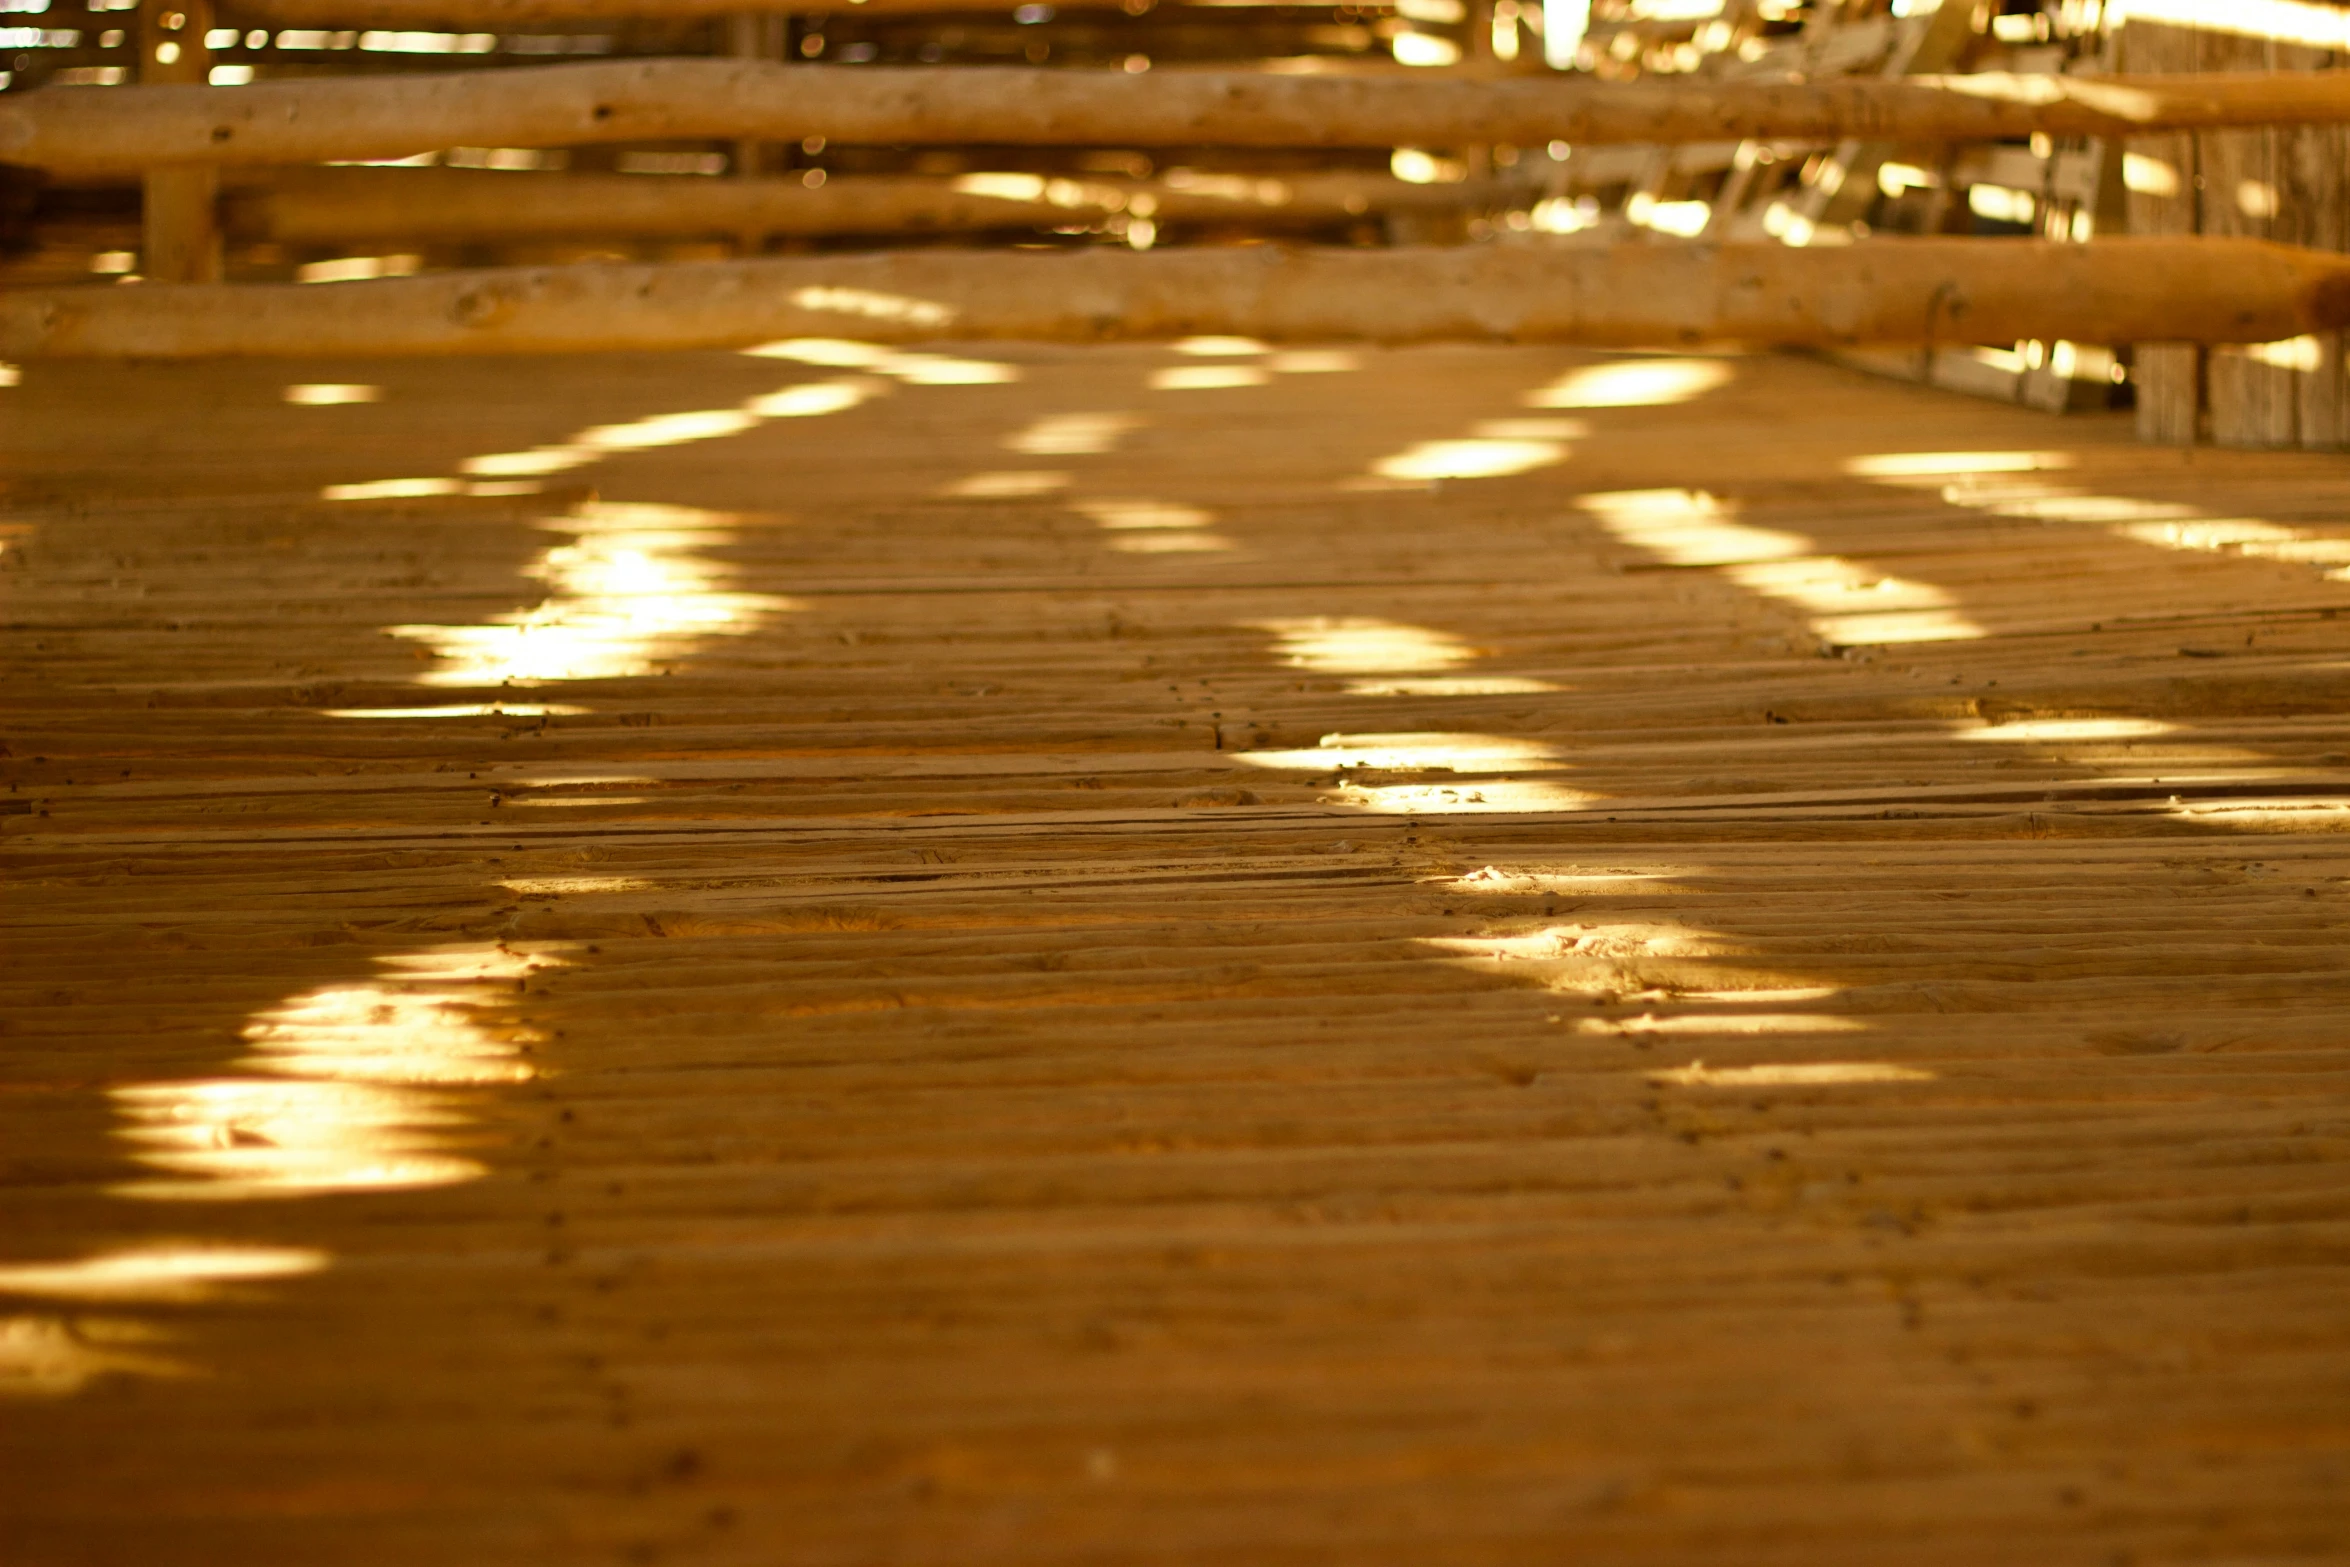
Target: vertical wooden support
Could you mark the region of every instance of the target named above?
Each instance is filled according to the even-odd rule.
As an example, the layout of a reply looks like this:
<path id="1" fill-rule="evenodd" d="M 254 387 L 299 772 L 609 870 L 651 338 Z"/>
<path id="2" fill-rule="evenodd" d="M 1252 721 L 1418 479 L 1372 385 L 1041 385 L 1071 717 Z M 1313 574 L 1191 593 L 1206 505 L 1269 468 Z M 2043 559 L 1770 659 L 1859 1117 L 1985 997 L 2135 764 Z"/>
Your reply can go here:
<path id="1" fill-rule="evenodd" d="M 726 18 L 729 54 L 738 59 L 788 60 L 789 16 L 769 13 L 736 13 Z M 740 139 L 734 142 L 731 173 L 738 178 L 756 179 L 765 174 L 770 160 L 767 144 L 755 139 Z M 748 229 L 736 236 L 737 251 L 744 255 L 758 255 L 764 250 L 768 236 L 762 232 Z"/>
<path id="2" fill-rule="evenodd" d="M 2275 154 L 2279 133 L 2271 128 L 2203 134 L 2199 164 L 2200 232 L 2211 236 L 2276 237 L 2283 195 Z M 2296 445 L 2297 371 L 2240 346 L 2214 349 L 2207 360 L 2206 387 L 2210 433 L 2216 445 L 2253 448 Z M 2198 67 L 2205 72 L 2271 70 L 2284 63 L 2272 57 L 2280 47 L 2268 40 L 2210 31 L 2198 38 Z"/>
<path id="3" fill-rule="evenodd" d="M 2281 198 L 2280 240 L 2334 252 L 2350 251 L 2350 137 L 2342 127 L 2293 127 L 2279 130 L 2276 162 Z M 2301 345 L 2296 368 L 2296 426 L 2300 445 L 2313 449 L 2338 449 L 2350 444 L 2350 387 L 2345 384 L 2345 335 L 2322 334 Z M 2341 54 L 2298 47 L 2281 50 L 2292 69 L 2342 69 Z"/>
<path id="4" fill-rule="evenodd" d="M 143 275 L 163 282 L 207 282 L 221 280 L 222 250 L 217 215 L 218 173 L 212 166 L 151 169 L 144 177 L 143 214 Z M 213 19 L 212 0 L 147 0 L 139 9 L 139 80 L 154 83 L 205 83 L 209 74 L 209 51 L 205 40 Z"/>
<path id="5" fill-rule="evenodd" d="M 2142 162 L 2128 194 L 2130 233 L 2142 235 L 2185 235 L 2197 232 L 2198 145 L 2193 134 L 2168 134 L 2134 138 L 2126 152 Z M 2153 444 L 2192 445 L 2199 436 L 2202 406 L 2202 351 L 2188 345 L 2139 345 L 2135 351 L 2136 422 L 2140 439 Z M 2193 71 L 2196 61 L 2196 34 L 2185 29 L 2134 19 L 2127 22 L 2122 51 L 2123 70 L 2146 74 Z"/>

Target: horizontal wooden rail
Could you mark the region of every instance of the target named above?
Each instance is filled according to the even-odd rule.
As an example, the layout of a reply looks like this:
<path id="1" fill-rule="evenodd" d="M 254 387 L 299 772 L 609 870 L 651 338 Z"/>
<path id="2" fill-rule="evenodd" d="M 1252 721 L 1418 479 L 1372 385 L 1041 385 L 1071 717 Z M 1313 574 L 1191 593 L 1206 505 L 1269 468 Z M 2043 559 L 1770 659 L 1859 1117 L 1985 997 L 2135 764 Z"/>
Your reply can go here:
<path id="1" fill-rule="evenodd" d="M 0 100 L 0 160 L 68 173 L 132 172 L 175 163 L 291 163 L 398 158 L 450 146 L 542 146 L 669 139 L 826 137 L 840 144 L 1253 145 L 1300 147 L 1665 142 L 1771 138 L 1897 141 L 1994 139 L 2032 134 L 2101 135 L 2268 124 L 2350 122 L 2350 72 L 2088 79 L 1997 75 L 1782 83 L 1601 82 L 1582 77 L 1314 77 L 1245 72 L 1123 72 L 1005 68 L 808 66 L 756 61 L 662 59 L 382 77 L 265 82 L 242 86 L 52 87 Z"/>
<path id="2" fill-rule="evenodd" d="M 1634 244 L 1586 249 L 1516 246 L 1381 250 L 1245 248 L 1137 252 L 1096 248 L 1054 255 L 927 251 L 725 262 L 500 269 L 345 284 L 83 286 L 0 295 L 0 357 L 428 354 L 718 347 L 807 334 L 899 341 L 1008 339 L 1078 341 L 1239 334 L 1274 340 L 1501 340 L 1632 346 L 2007 342 L 2025 340 L 2267 342 L 2350 325 L 2350 258 L 2249 240 L 2147 238 L 2064 245 L 1997 239 L 1876 240 L 1839 248 Z"/>
<path id="3" fill-rule="evenodd" d="M 1344 222 L 1349 217 L 1401 210 L 1456 210 L 1526 198 L 1526 188 L 1492 181 L 1416 185 L 1381 174 L 1325 172 L 1277 176 L 1217 176 L 1184 183 L 1045 178 L 1024 175 L 839 177 L 812 190 L 798 178 L 716 179 L 630 175 L 546 175 L 450 169 L 322 168 L 272 173 L 229 193 L 227 226 L 240 237 L 293 244 L 363 244 L 554 239 L 606 236 L 679 237 L 745 233 L 796 236 L 975 230 L 1095 222 L 1121 212 L 1167 224 L 1245 221 L 1253 227 Z"/>

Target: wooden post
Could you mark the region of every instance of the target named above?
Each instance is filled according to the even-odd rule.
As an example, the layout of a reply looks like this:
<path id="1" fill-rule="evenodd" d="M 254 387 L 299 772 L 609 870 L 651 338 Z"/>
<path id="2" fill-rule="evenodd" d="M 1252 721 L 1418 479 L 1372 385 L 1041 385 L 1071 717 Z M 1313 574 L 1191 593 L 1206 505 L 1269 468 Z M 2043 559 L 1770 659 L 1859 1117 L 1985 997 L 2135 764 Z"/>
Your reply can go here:
<path id="1" fill-rule="evenodd" d="M 2276 232 L 2281 189 L 2273 155 L 2275 132 L 2263 129 L 2209 133 L 2202 138 L 2199 232 L 2208 235 L 2272 238 Z M 2209 432 L 2216 445 L 2254 448 L 2288 447 L 2296 444 L 2294 369 L 2258 358 L 2239 346 L 2212 349 L 2206 365 Z M 2198 35 L 2198 67 L 2212 74 L 2275 67 L 2278 46 L 2268 40 L 2207 31 Z"/>
<path id="2" fill-rule="evenodd" d="M 2185 236 L 2196 232 L 2197 138 L 2190 133 L 2134 136 L 2123 143 L 2129 157 L 2140 161 L 2129 195 L 2129 231 L 2134 236 Z M 2189 344 L 2140 344 L 2133 355 L 2138 438 L 2155 444 L 2192 445 L 2198 439 L 2202 406 L 2202 350 Z M 2195 70 L 2194 34 L 2162 23 L 2133 19 L 2125 24 L 2122 52 L 2124 68 L 2134 76 Z"/>
<path id="3" fill-rule="evenodd" d="M 211 282 L 222 276 L 222 251 L 216 211 L 218 169 L 208 162 L 150 169 L 143 176 L 143 275 L 159 282 Z M 209 55 L 206 39 L 213 16 L 212 0 L 149 0 L 139 8 L 139 80 L 156 84 L 204 84 L 209 77 Z"/>

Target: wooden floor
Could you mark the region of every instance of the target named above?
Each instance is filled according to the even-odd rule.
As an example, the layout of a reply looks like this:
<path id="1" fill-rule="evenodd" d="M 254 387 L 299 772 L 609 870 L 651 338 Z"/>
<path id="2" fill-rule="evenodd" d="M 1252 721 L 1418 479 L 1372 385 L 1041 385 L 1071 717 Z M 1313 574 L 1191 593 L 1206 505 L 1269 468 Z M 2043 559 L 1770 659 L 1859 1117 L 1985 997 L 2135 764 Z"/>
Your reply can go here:
<path id="1" fill-rule="evenodd" d="M 767 1564 L 2260 1563 L 2350 1561 L 2350 560 L 2350 461 L 2138 448 L 2121 420 L 2051 420 L 1788 359 L 1605 361 L 1557 350 L 1431 349 L 1295 358 L 1148 350 L 966 350 L 917 360 L 821 344 L 799 356 L 28 368 L 0 397 L 7 632 L 0 1163 L 0 1557 L 12 1564 L 659 1562 Z M 376 401 L 287 403 L 288 384 L 375 387 Z"/>

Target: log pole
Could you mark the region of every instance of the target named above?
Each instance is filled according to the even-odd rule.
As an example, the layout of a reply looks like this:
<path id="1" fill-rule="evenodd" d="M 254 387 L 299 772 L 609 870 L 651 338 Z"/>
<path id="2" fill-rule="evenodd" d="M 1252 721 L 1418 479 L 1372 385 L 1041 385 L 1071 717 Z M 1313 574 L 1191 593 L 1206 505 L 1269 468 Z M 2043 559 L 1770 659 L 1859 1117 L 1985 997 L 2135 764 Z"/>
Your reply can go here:
<path id="1" fill-rule="evenodd" d="M 2153 130 L 2350 122 L 2350 72 L 2096 79 L 2005 75 L 1755 83 L 1610 82 L 1562 77 L 1315 77 L 1246 72 L 1124 72 L 974 67 L 791 66 L 760 60 L 651 59 L 468 72 L 269 82 L 237 86 L 52 87 L 0 100 L 0 160 L 67 174 L 136 173 L 166 163 L 279 164 L 397 158 L 457 145 L 543 146 L 672 139 L 826 140 L 838 144 L 1382 147 L 1421 145 L 1653 143 L 1758 139 L 1918 141 L 2141 134 Z"/>
<path id="2" fill-rule="evenodd" d="M 1635 244 L 1588 249 L 1500 246 L 1378 251 L 1257 248 L 1125 252 L 1104 247 L 1051 255 L 922 251 L 693 263 L 516 268 L 324 285 L 179 285 L 31 290 L 0 296 L 0 357 L 157 357 L 511 353 L 738 346 L 785 336 L 843 336 L 887 341 L 988 340 L 1087 341 L 1234 334 L 1277 340 L 1398 342 L 1472 340 L 1673 348 L 1712 344 L 1819 346 L 2001 342 L 2019 340 L 2266 342 L 2350 325 L 2350 258 L 2252 240 L 2116 239 L 2075 246 L 2001 239 L 1884 239 L 1836 248 Z"/>

